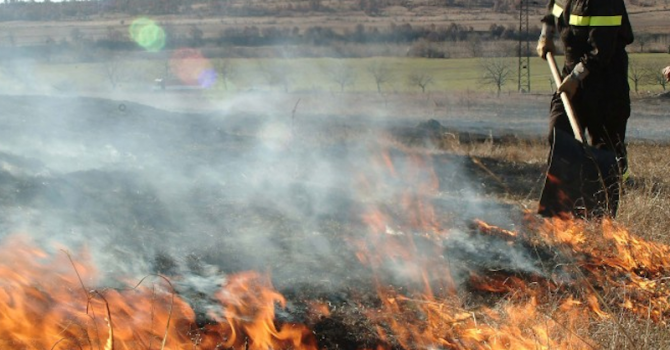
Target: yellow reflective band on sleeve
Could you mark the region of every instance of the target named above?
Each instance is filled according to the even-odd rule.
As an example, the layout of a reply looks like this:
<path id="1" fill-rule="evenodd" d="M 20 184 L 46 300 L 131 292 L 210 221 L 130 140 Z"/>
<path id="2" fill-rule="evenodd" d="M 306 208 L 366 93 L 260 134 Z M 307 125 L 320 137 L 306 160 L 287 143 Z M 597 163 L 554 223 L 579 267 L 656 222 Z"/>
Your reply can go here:
<path id="1" fill-rule="evenodd" d="M 591 17 L 590 26 L 621 26 L 622 24 L 622 20 L 623 16 L 619 15 L 620 16 L 593 16 Z"/>
<path id="2" fill-rule="evenodd" d="M 569 24 L 575 26 L 589 26 L 590 24 L 591 17 L 589 16 L 570 15 Z"/>
<path id="3" fill-rule="evenodd" d="M 570 15 L 569 24 L 575 26 L 620 26 L 622 23 L 622 15 L 614 16 L 588 16 Z"/>
<path id="4" fill-rule="evenodd" d="M 563 9 L 559 6 L 560 5 L 554 4 L 553 8 L 552 13 L 556 18 L 559 18 L 561 15 L 563 11 Z"/>

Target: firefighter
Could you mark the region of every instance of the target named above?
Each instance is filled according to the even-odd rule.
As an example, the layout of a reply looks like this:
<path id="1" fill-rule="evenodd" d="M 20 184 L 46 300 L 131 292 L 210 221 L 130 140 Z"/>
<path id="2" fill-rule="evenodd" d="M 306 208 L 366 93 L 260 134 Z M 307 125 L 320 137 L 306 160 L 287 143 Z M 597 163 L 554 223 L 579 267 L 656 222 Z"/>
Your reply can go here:
<path id="1" fill-rule="evenodd" d="M 623 181 L 627 179 L 629 174 L 626 156 L 625 138 L 627 122 L 631 112 L 628 79 L 628 58 L 625 47 L 633 42 L 634 37 L 623 0 L 549 0 L 547 15 L 542 18 L 542 29 L 537 48 L 537 54 L 545 60 L 547 52 L 555 53 L 554 34 L 558 34 L 565 50 L 565 64 L 562 71 L 563 79 L 551 101 L 550 116 L 550 144 L 554 127 L 573 134 L 560 97 L 560 92 L 565 92 L 569 97 L 581 126 L 587 130 L 593 146 L 597 148 L 604 148 L 615 152 Z"/>

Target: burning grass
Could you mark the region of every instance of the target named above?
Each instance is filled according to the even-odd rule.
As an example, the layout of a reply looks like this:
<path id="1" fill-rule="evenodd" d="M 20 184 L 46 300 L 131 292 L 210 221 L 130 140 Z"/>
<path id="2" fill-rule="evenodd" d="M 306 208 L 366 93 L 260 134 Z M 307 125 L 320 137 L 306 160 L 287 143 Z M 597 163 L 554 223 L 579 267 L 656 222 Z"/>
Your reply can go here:
<path id="1" fill-rule="evenodd" d="M 193 310 L 185 300 L 175 296 L 171 285 L 163 282 L 131 288 L 90 290 L 86 283 L 94 284 L 96 273 L 84 253 L 67 271 L 64 254 L 50 255 L 23 242 L 11 241 L 3 247 L 4 261 L 0 269 L 3 278 L 1 323 L 3 347 L 15 349 L 75 348 L 88 349 L 313 349 L 346 347 L 361 349 L 405 349 L 428 348 L 463 349 L 579 349 L 606 347 L 607 340 L 595 337 L 609 324 L 615 325 L 627 349 L 636 346 L 635 327 L 644 327 L 649 336 L 651 328 L 663 329 L 670 314 L 670 289 L 666 283 L 670 276 L 670 247 L 636 238 L 620 225 L 609 222 L 598 224 L 558 221 L 533 221 L 522 231 L 508 231 L 476 221 L 466 234 L 478 242 L 479 253 L 488 253 L 488 259 L 466 253 L 458 231 L 443 230 L 428 239 L 420 235 L 404 233 L 379 237 L 386 244 L 374 243 L 381 251 L 365 254 L 384 256 L 384 261 L 372 259 L 376 290 L 355 290 L 343 301 L 328 296 L 307 300 L 289 300 L 274 288 L 269 277 L 251 271 L 229 275 L 213 298 L 220 307 L 208 315 L 208 322 L 198 324 Z M 408 284 L 389 283 L 381 264 L 400 264 L 418 260 L 416 280 Z M 439 263 L 440 255 L 418 259 L 412 245 L 421 241 L 447 253 L 441 256 L 452 261 Z M 534 268 L 523 271 L 505 256 L 509 250 L 528 252 Z M 449 270 L 461 269 L 464 286 L 456 286 Z M 397 253 L 394 257 L 386 249 L 390 247 Z"/>

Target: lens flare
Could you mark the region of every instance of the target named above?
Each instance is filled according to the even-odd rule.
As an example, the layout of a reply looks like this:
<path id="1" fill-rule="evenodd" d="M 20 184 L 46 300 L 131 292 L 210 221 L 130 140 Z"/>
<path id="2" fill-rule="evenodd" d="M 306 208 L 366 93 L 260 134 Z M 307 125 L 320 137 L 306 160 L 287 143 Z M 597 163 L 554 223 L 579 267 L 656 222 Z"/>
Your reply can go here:
<path id="1" fill-rule="evenodd" d="M 201 87 L 207 89 L 212 87 L 215 85 L 217 78 L 217 74 L 215 70 L 211 68 L 207 68 L 200 73 L 198 77 L 198 82 Z"/>
<path id="2" fill-rule="evenodd" d="M 172 55 L 170 61 L 170 68 L 173 73 L 184 85 L 197 86 L 207 89 L 215 85 L 217 78 L 216 72 L 213 68 L 210 60 L 203 56 L 199 49 L 183 48 L 175 51 Z"/>
<path id="3" fill-rule="evenodd" d="M 139 45 L 148 51 L 153 52 L 159 51 L 165 46 L 166 40 L 165 31 L 153 20 L 146 18 L 138 18 L 131 23 L 129 30 L 131 38 Z"/>

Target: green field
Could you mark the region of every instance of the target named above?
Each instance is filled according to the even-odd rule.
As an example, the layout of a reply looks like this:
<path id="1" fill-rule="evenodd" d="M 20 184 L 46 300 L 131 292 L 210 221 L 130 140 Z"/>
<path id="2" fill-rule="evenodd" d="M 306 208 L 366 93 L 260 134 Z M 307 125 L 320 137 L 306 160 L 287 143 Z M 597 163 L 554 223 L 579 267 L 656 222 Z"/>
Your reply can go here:
<path id="1" fill-rule="evenodd" d="M 485 59 L 432 59 L 375 57 L 348 59 L 315 58 L 281 59 L 231 59 L 227 61 L 233 73 L 224 87 L 220 78 L 212 88 L 226 90 L 230 92 L 251 91 L 286 91 L 291 93 L 310 92 L 339 92 L 341 87 L 334 75 L 348 74 L 354 77 L 344 87 L 345 92 L 371 93 L 377 91 L 374 76 L 368 69 L 374 65 L 388 68 L 387 81 L 381 87 L 382 92 L 421 92 L 420 87 L 407 81 L 411 74 L 422 74 L 432 77 L 432 81 L 426 87 L 426 92 L 496 91 L 494 86 L 482 84 L 483 66 Z M 155 79 L 163 75 L 167 61 L 158 59 L 121 59 L 112 63 L 64 63 L 58 64 L 36 63 L 15 64 L 0 71 L 1 77 L 0 86 L 6 90 L 20 88 L 49 87 L 57 90 L 102 92 L 113 89 L 108 75 L 113 74 L 119 82 L 116 89 L 133 91 L 151 89 Z M 549 93 L 552 88 L 549 69 L 543 60 L 533 56 L 531 60 L 531 93 Z M 633 54 L 630 61 L 639 67 L 658 71 L 670 63 L 670 57 L 666 54 Z M 173 71 L 186 66 L 186 74 L 198 74 L 198 69 L 215 68 L 221 61 L 204 59 L 196 63 L 188 60 L 171 62 Z M 501 58 L 510 71 L 507 83 L 502 87 L 503 92 L 515 92 L 517 88 L 517 57 Z M 639 87 L 641 92 L 661 92 L 663 87 L 644 81 Z M 562 57 L 558 56 L 559 66 Z M 112 73 L 110 65 L 115 66 Z"/>

